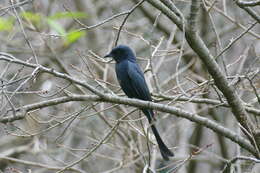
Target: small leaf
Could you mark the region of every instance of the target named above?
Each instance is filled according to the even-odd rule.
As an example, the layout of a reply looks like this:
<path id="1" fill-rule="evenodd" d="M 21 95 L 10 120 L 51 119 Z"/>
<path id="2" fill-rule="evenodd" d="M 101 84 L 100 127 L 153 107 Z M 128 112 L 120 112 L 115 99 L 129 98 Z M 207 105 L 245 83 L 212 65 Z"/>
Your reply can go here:
<path id="1" fill-rule="evenodd" d="M 37 13 L 27 12 L 23 12 L 22 14 L 21 12 L 21 16 L 25 19 L 28 20 L 32 23 L 35 24 L 39 24 L 41 20 L 41 15 Z"/>
<path id="2" fill-rule="evenodd" d="M 0 31 L 11 31 L 13 29 L 14 19 L 10 18 L 9 19 L 1 18 L 0 16 Z"/>
<path id="3" fill-rule="evenodd" d="M 66 36 L 65 45 L 69 45 L 75 42 L 80 38 L 84 36 L 85 36 L 86 32 L 85 34 L 85 31 L 73 31 L 69 32 Z"/>
<path id="4" fill-rule="evenodd" d="M 57 22 L 51 19 L 47 19 L 47 22 L 51 28 L 52 28 L 58 33 L 63 36 L 67 35 L 66 34 L 66 32 L 62 26 Z"/>
<path id="5" fill-rule="evenodd" d="M 54 20 L 66 18 L 85 18 L 87 17 L 86 13 L 80 12 L 59 12 L 49 17 L 49 18 Z"/>

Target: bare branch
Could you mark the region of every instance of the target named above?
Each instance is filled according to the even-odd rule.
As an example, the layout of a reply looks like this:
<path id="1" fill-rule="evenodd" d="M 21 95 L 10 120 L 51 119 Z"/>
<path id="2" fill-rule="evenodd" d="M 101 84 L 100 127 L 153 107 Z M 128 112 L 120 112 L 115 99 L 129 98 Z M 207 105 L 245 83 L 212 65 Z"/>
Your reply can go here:
<path id="1" fill-rule="evenodd" d="M 195 34 L 198 30 L 197 29 L 197 20 L 196 22 L 198 15 L 199 9 L 201 0 L 192 0 L 191 3 L 190 9 L 190 13 L 189 20 L 188 19 L 189 26 L 188 26 L 191 32 Z"/>
<path id="2" fill-rule="evenodd" d="M 116 38 L 115 42 L 114 47 L 116 47 L 120 36 L 121 31 L 129 16 L 133 13 L 135 9 L 139 7 L 145 0 L 141 0 L 141 1 L 131 8 L 128 12 L 122 23 L 119 28 Z"/>
<path id="3" fill-rule="evenodd" d="M 240 160 L 249 161 L 256 163 L 260 163 L 260 160 L 258 159 L 253 158 L 244 156 L 238 156 L 234 158 L 233 158 L 227 162 L 224 169 L 223 169 L 222 173 L 230 173 L 230 168 L 232 165 L 233 164 L 238 161 Z"/>
<path id="4" fill-rule="evenodd" d="M 218 133 L 219 133 L 233 141 L 237 143 L 244 148 L 257 157 L 257 153 L 250 143 L 241 136 L 236 134 L 230 130 L 219 124 L 209 119 L 183 110 L 172 106 L 168 106 L 164 104 L 160 104 L 151 102 L 134 99 L 125 98 L 106 94 L 101 97 L 93 95 L 73 95 L 65 97 L 62 97 L 29 105 L 20 108 L 19 107 L 17 111 L 23 110 L 21 113 L 19 112 L 16 117 L 3 117 L 0 122 L 5 123 L 9 121 L 12 121 L 24 118 L 27 112 L 34 110 L 67 102 L 76 101 L 83 101 L 102 102 L 117 103 L 124 104 L 141 108 L 149 108 L 160 111 L 172 114 L 176 116 L 181 117 L 200 124 Z"/>
<path id="5" fill-rule="evenodd" d="M 3 159 L 1 160 L 5 160 L 15 163 L 17 163 L 29 166 L 44 168 L 50 170 L 59 170 L 63 168 L 61 167 L 51 166 L 48 164 L 42 164 L 37 162 L 27 161 L 19 159 L 18 159 L 11 157 L 1 156 L 0 154 L 0 160 Z M 70 167 L 70 168 L 67 169 L 67 170 L 75 172 L 83 173 L 87 173 L 85 171 L 75 168 Z"/>
<path id="6" fill-rule="evenodd" d="M 235 90 L 232 86 L 230 86 L 226 78 L 222 72 L 220 68 L 214 59 L 208 48 L 206 46 L 203 41 L 199 36 L 198 34 L 193 34 L 195 33 L 187 28 L 186 31 L 186 39 L 190 46 L 196 53 L 204 63 L 206 66 L 214 81 L 216 85 L 226 98 L 231 108 L 234 115 L 238 121 L 248 132 L 253 134 L 254 137 L 256 128 L 255 126 L 248 117 L 248 116 L 242 103 Z M 176 15 L 165 6 L 156 0 L 148 0 L 150 3 L 160 10 L 179 27 L 180 30 L 182 30 L 181 24 L 176 19 Z M 247 137 L 250 139 L 250 136 Z"/>
<path id="7" fill-rule="evenodd" d="M 236 3 L 241 6 L 256 6 L 260 5 L 260 0 L 256 0 L 246 1 L 237 0 Z"/>
<path id="8" fill-rule="evenodd" d="M 249 5 L 244 5 L 243 3 L 239 3 L 239 1 L 240 0 L 236 1 L 236 3 L 239 7 L 243 9 L 254 19 L 259 23 L 260 23 L 260 18 L 259 14 L 258 14 L 251 8 L 247 6 Z M 257 4 L 258 2 L 258 6 L 260 4 L 258 0 Z"/>

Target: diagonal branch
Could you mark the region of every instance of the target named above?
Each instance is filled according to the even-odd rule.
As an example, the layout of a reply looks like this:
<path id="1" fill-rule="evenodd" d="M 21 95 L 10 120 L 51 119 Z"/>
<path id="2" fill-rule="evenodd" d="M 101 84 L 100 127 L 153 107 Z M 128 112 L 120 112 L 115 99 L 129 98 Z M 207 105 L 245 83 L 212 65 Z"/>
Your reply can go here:
<path id="1" fill-rule="evenodd" d="M 34 68 L 38 70 L 38 72 L 43 72 L 51 74 L 57 77 L 65 79 L 71 82 L 81 86 L 87 89 L 93 93 L 101 97 L 104 95 L 103 93 L 92 86 L 83 81 L 82 81 L 75 79 L 69 75 L 67 74 L 61 73 L 53 69 L 47 68 L 39 64 L 35 64 L 26 62 L 23 61 L 18 59 L 11 55 L 6 53 L 0 52 L 0 60 L 3 60 L 9 62 L 18 64 L 23 65 L 27 67 Z"/>
<path id="2" fill-rule="evenodd" d="M 120 36 L 121 31 L 129 16 L 133 13 L 135 9 L 141 5 L 145 0 L 141 0 L 141 1 L 131 8 L 127 13 L 127 14 L 119 28 L 116 38 L 115 42 L 114 47 L 116 47 Z"/>
<path id="3" fill-rule="evenodd" d="M 260 4 L 260 0 L 245 1 L 237 0 L 236 3 L 241 6 L 259 6 Z"/>
<path id="4" fill-rule="evenodd" d="M 238 4 L 237 4 L 240 8 L 244 9 L 249 15 L 259 23 L 260 23 L 260 18 L 259 14 L 256 13 L 252 8 L 244 6 L 242 6 Z"/>
<path id="5" fill-rule="evenodd" d="M 256 138 L 256 128 L 255 126 L 250 119 L 249 119 L 242 102 L 236 93 L 234 86 L 230 86 L 225 76 L 205 44 L 198 34 L 199 33 L 195 33 L 187 27 L 185 30 L 186 39 L 191 48 L 192 48 L 203 62 L 207 68 L 215 83 L 218 88 L 223 94 L 227 100 L 227 101 L 231 107 L 231 109 L 238 122 L 251 134 Z M 180 23 L 177 19 L 176 21 L 176 16 L 174 12 L 173 12 L 163 4 L 157 0 L 146 0 L 150 3 L 165 14 L 168 18 L 178 26 L 181 31 L 182 29 L 182 23 Z M 251 136 L 246 133 L 245 134 L 247 135 L 251 142 L 253 144 L 255 139 L 252 139 Z M 259 147 L 260 149 L 260 145 L 258 145 Z"/>

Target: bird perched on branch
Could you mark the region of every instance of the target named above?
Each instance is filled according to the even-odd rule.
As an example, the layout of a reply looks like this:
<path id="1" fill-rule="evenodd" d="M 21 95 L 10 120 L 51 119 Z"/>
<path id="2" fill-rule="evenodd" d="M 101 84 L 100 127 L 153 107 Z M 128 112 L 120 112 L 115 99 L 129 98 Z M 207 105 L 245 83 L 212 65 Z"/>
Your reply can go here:
<path id="1" fill-rule="evenodd" d="M 130 98 L 136 98 L 142 100 L 148 101 L 152 101 L 152 99 L 147 85 L 145 80 L 144 75 L 136 61 L 136 57 L 133 51 L 127 46 L 123 45 L 116 46 L 118 47 L 113 48 L 111 52 L 104 57 L 111 57 L 116 61 L 116 65 L 115 67 L 117 78 L 122 89 L 126 95 Z M 154 124 L 154 113 L 152 109 L 147 109 L 143 108 L 142 111 L 148 119 L 150 125 L 157 142 L 163 159 L 167 160 L 174 155 L 163 142 Z"/>

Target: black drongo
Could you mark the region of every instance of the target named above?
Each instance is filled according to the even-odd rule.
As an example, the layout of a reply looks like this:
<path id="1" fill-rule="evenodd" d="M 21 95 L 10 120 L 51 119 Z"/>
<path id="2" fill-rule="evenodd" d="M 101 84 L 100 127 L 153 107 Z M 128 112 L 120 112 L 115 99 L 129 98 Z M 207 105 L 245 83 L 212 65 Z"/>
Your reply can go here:
<path id="1" fill-rule="evenodd" d="M 116 62 L 116 67 L 115 65 L 117 78 L 122 89 L 129 98 L 135 98 L 147 101 L 152 101 L 152 99 L 147 85 L 145 80 L 144 75 L 136 61 L 136 59 L 135 55 L 131 49 L 127 46 L 123 45 L 116 46 L 118 47 L 113 48 L 111 52 L 107 55 L 104 57 L 112 57 Z M 174 155 L 167 147 L 162 140 L 153 122 L 154 118 L 154 113 L 152 109 L 141 109 L 148 119 L 149 122 L 152 130 L 156 139 L 162 156 L 165 160 L 169 160 L 169 157 L 174 156 Z"/>

